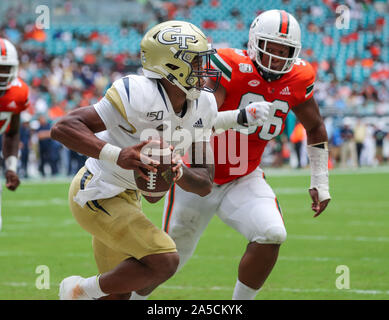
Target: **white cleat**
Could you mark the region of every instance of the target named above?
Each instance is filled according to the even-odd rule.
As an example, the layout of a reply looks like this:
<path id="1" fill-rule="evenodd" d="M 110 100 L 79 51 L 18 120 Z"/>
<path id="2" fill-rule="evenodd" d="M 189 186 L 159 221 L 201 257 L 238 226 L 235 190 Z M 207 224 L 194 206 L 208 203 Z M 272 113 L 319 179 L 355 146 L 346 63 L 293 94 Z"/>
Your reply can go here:
<path id="1" fill-rule="evenodd" d="M 80 284 L 85 279 L 80 276 L 71 276 L 66 278 L 60 283 L 59 294 L 60 301 L 61 300 L 92 300 L 85 292 L 82 288 Z"/>

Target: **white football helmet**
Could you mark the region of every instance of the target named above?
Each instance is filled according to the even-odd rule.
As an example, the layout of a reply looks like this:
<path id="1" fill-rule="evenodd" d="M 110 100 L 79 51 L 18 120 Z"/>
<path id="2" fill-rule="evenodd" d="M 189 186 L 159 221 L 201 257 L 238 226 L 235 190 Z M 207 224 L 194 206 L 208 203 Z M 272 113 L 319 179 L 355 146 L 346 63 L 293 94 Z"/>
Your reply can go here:
<path id="1" fill-rule="evenodd" d="M 213 92 L 217 89 L 217 85 L 213 88 L 201 87 L 201 78 L 206 77 L 215 77 L 217 84 L 220 80 L 221 72 L 210 68 L 210 56 L 216 53 L 216 49 L 211 49 L 206 37 L 202 31 L 194 25 L 190 23 L 182 21 L 168 21 L 155 26 L 146 33 L 141 42 L 141 58 L 144 76 L 151 78 L 165 78 L 177 86 L 186 93 L 188 99 L 193 100 L 198 98 L 201 90 Z M 199 65 L 195 69 L 192 64 L 193 61 L 198 61 Z"/>
<path id="2" fill-rule="evenodd" d="M 18 69 L 19 64 L 17 51 L 13 44 L 8 40 L 0 37 L 0 91 L 4 91 L 9 89 L 13 80 L 17 77 Z"/>
<path id="3" fill-rule="evenodd" d="M 252 60 L 256 62 L 261 69 L 267 73 L 274 74 L 279 76 L 288 72 L 292 69 L 295 62 L 299 55 L 301 48 L 301 32 L 299 24 L 293 16 L 285 11 L 281 10 L 270 10 L 262 13 L 254 19 L 250 27 L 248 46 L 248 54 Z M 267 51 L 267 45 L 269 41 L 291 47 L 289 56 L 287 58 L 272 54 Z M 281 70 L 276 70 L 271 67 L 271 63 L 273 58 L 286 61 L 285 62 Z M 270 57 L 267 65 L 263 64 L 261 59 L 264 53 Z"/>

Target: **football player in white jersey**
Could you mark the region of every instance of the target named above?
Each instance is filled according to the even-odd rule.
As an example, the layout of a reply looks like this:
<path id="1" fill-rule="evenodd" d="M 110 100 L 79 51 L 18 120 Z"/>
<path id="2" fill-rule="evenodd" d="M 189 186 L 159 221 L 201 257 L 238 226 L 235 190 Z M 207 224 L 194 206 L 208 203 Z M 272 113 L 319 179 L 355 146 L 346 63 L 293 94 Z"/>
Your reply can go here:
<path id="1" fill-rule="evenodd" d="M 84 166 L 74 178 L 69 191 L 69 203 L 74 217 L 85 230 L 92 234 L 94 253 L 99 275 L 86 278 L 75 276 L 65 278 L 60 285 L 60 299 L 128 299 L 130 292 L 157 285 L 165 281 L 174 274 L 178 264 L 178 256 L 174 242 L 167 234 L 151 222 L 141 210 L 140 193 L 135 184 L 134 171 L 149 180 L 140 168 L 156 171 L 152 165 L 157 163 L 140 152 L 150 139 L 160 136 L 176 149 L 178 159 L 180 152 L 186 152 L 188 148 L 202 153 L 203 158 L 213 159 L 209 143 L 212 127 L 217 115 L 216 102 L 211 89 L 205 87 L 205 77 L 220 77 L 219 72 L 209 70 L 210 55 L 214 53 L 202 31 L 190 23 L 178 21 L 170 21 L 155 26 L 145 34 L 141 42 L 141 51 L 144 76 L 130 75 L 115 81 L 104 97 L 95 105 L 77 109 L 60 120 L 51 130 L 51 136 L 73 150 L 89 156 Z M 204 197 L 212 189 L 213 167 L 212 163 L 193 163 L 192 168 L 183 168 L 178 160 L 173 168 L 176 182 L 186 190 Z M 182 144 L 182 131 L 186 137 Z"/>
<path id="2" fill-rule="evenodd" d="M 92 235 L 94 253 L 99 275 L 86 278 L 75 276 L 65 278 L 60 285 L 59 299 L 127 299 L 133 290 L 146 295 L 155 287 L 173 275 L 178 265 L 178 257 L 175 244 L 168 234 L 153 224 L 141 210 L 140 193 L 136 185 L 134 176 L 135 172 L 148 180 L 141 167 L 155 172 L 155 161 L 141 153 L 149 138 L 160 137 L 171 145 L 175 155 L 173 171 L 175 175 L 174 180 L 184 190 L 204 196 L 211 192 L 214 173 L 213 156 L 209 141 L 217 115 L 216 101 L 212 92 L 217 89 L 205 87 L 207 77 L 220 79 L 220 71 L 210 70 L 210 57 L 214 52 L 202 31 L 190 23 L 179 21 L 169 21 L 155 26 L 146 33 L 141 42 L 141 57 L 144 76 L 130 75 L 117 80 L 98 103 L 92 106 L 77 109 L 60 120 L 51 130 L 51 137 L 62 143 L 70 149 L 89 156 L 85 164 L 72 181 L 69 192 L 69 202 L 72 213 L 79 224 Z M 265 119 L 267 105 L 262 108 L 258 108 L 248 116 L 254 123 Z M 191 167 L 183 167 L 179 158 L 189 150 L 192 155 Z M 237 121 L 236 113 L 232 113 L 232 123 Z"/>

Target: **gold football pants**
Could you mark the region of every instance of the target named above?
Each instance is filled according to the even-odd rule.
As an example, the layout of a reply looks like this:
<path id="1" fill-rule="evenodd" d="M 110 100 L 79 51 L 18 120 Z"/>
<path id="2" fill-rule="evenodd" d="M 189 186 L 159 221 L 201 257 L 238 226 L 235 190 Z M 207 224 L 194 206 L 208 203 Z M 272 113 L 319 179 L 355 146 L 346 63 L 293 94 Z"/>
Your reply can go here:
<path id="1" fill-rule="evenodd" d="M 152 223 L 145 215 L 142 211 L 140 193 L 135 190 L 127 190 L 111 198 L 89 201 L 82 207 L 77 203 L 73 199 L 79 190 L 85 188 L 93 175 L 84 167 L 82 167 L 72 181 L 69 191 L 69 200 L 70 208 L 75 218 L 82 228 L 88 232 L 93 236 L 92 240 L 93 250 L 99 273 L 103 273 L 111 270 L 124 260 L 131 257 L 138 259 L 138 260 L 148 255 L 172 252 L 176 252 L 176 247 L 174 242 L 169 235 Z"/>

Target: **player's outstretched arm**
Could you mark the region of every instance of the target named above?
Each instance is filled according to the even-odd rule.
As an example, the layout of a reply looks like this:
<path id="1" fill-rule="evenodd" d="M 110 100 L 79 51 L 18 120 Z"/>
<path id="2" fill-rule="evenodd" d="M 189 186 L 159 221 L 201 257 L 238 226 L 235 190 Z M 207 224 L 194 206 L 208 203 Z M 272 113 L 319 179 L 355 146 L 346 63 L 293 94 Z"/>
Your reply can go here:
<path id="1" fill-rule="evenodd" d="M 235 110 L 223 111 L 219 111 L 214 125 L 214 130 L 227 130 L 231 128 L 234 129 L 238 128 L 242 126 L 262 126 L 268 117 L 270 108 L 273 104 L 269 102 L 263 101 L 261 102 L 255 102 L 251 103 L 244 108 Z"/>
<path id="2" fill-rule="evenodd" d="M 213 152 L 209 142 L 194 142 L 189 153 L 191 161 L 190 167 L 182 165 L 177 166 L 172 170 L 175 172 L 182 169 L 182 176 L 178 175 L 178 179 L 176 179 L 176 183 L 185 191 L 194 193 L 200 196 L 206 196 L 211 192 L 214 178 L 214 163 Z"/>
<path id="3" fill-rule="evenodd" d="M 159 164 L 141 153 L 142 147 L 149 142 L 145 141 L 137 145 L 121 149 L 121 148 L 109 144 L 95 136 L 95 133 L 106 130 L 105 125 L 93 106 L 89 106 L 76 109 L 64 117 L 53 126 L 50 132 L 51 138 L 57 140 L 70 149 L 93 158 L 110 161 L 125 169 L 136 170 L 143 177 L 148 180 L 147 176 L 139 169 L 141 167 L 155 172 L 156 170 L 151 164 Z"/>
<path id="4" fill-rule="evenodd" d="M 20 133 L 19 129 L 20 125 L 20 114 L 13 114 L 11 118 L 10 127 L 8 131 L 4 134 L 3 139 L 3 149 L 2 153 L 5 160 L 5 169 L 6 187 L 12 191 L 16 190 L 20 183 L 19 178 L 17 174 L 17 159 L 20 137 Z"/>
<path id="5" fill-rule="evenodd" d="M 317 104 L 313 97 L 293 109 L 293 110 L 299 120 L 303 125 L 307 133 L 307 149 L 311 170 L 311 185 L 309 191 L 309 193 L 312 199 L 312 209 L 315 213 L 314 217 L 319 216 L 326 208 L 331 198 L 329 191 L 328 158 L 328 139 L 326 129 Z"/>

